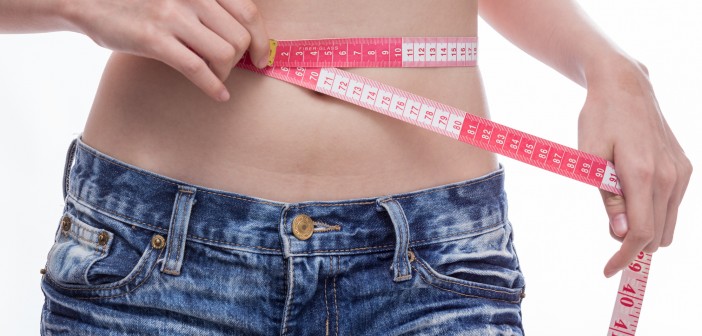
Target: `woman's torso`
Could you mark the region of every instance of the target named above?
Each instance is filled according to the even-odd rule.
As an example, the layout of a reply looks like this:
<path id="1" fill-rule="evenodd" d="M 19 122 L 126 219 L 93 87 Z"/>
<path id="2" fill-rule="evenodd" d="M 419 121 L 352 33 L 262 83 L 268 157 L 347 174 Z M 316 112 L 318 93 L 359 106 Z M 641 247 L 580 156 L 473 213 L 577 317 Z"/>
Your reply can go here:
<path id="1" fill-rule="evenodd" d="M 232 96 L 227 103 L 218 103 L 208 98 L 176 71 L 156 61 L 115 52 L 109 61 L 83 134 L 83 140 L 100 151 L 141 168 L 197 185 L 279 201 L 333 200 L 377 196 L 414 190 L 477 177 L 498 168 L 493 154 L 382 115 L 272 79 L 237 69 L 233 70 L 226 83 Z M 395 36 L 477 36 L 477 1 L 456 0 L 431 2 L 419 0 L 372 1 L 368 0 L 337 2 L 300 0 L 286 1 L 256 1 L 271 38 L 282 39 Z M 422 69 L 349 69 L 354 72 L 484 117 L 488 115 L 479 68 L 426 68 Z"/>

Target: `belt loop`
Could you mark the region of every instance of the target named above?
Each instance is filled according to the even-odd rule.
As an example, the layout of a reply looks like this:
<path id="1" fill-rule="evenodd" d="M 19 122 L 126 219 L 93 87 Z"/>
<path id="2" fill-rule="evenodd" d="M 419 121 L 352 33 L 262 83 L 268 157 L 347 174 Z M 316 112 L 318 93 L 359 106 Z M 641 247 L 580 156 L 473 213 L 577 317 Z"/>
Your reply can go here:
<path id="1" fill-rule="evenodd" d="M 378 206 L 379 205 L 386 209 L 389 215 L 395 231 L 396 240 L 395 251 L 393 259 L 393 264 L 391 268 L 395 271 L 393 281 L 398 282 L 409 280 L 412 276 L 410 263 L 408 254 L 409 242 L 409 226 L 405 215 L 400 205 L 396 200 L 389 198 L 377 199 Z"/>
<path id="2" fill-rule="evenodd" d="M 75 156 L 77 141 L 78 138 L 74 138 L 71 142 L 68 150 L 66 154 L 64 169 L 63 180 L 63 199 L 65 200 L 68 194 L 69 186 L 70 170 Z"/>
<path id="3" fill-rule="evenodd" d="M 184 253 L 190 216 L 192 207 L 195 202 L 196 187 L 184 186 L 180 185 L 175 198 L 173 210 L 170 222 L 164 261 L 161 268 L 161 272 L 173 275 L 180 275 Z"/>

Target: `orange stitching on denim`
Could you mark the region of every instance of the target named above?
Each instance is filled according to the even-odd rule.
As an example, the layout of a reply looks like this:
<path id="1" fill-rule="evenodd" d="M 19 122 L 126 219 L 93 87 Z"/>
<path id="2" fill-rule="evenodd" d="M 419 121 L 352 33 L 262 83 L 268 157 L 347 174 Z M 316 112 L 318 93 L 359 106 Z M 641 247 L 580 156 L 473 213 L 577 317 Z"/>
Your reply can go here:
<path id="1" fill-rule="evenodd" d="M 434 287 L 438 289 L 453 293 L 459 295 L 472 298 L 484 299 L 502 302 L 511 303 L 515 304 L 520 302 L 520 300 L 513 301 L 486 297 L 474 295 L 470 295 L 451 290 L 449 289 L 443 288 L 431 283 L 425 279 L 423 275 L 413 266 L 412 266 L 423 281 L 429 285 Z"/>
<path id="2" fill-rule="evenodd" d="M 513 295 L 515 294 L 509 291 L 504 291 L 485 288 L 466 284 L 459 283 L 454 281 L 443 279 L 436 277 L 436 280 L 465 287 L 480 290 L 487 291 L 504 294 Z M 416 261 L 418 261 L 422 266 L 422 267 L 430 273 L 435 273 L 437 272 L 432 272 L 432 269 L 426 265 L 423 261 L 418 258 L 420 257 L 416 257 Z"/>

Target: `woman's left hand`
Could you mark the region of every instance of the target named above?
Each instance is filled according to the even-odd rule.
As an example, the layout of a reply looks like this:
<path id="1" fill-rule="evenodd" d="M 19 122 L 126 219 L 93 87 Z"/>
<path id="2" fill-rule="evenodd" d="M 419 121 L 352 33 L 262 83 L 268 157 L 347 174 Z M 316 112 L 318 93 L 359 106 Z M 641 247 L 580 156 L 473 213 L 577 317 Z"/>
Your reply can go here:
<path id="1" fill-rule="evenodd" d="M 579 118 L 579 149 L 613 161 L 625 198 L 602 190 L 601 192 L 610 223 L 609 228 L 611 236 L 622 242 L 621 246 L 604 268 L 605 276 L 610 277 L 628 265 L 640 251 L 653 252 L 661 246 L 668 246 L 672 242 L 679 207 L 690 178 L 692 166 L 662 114 L 650 83 L 646 68 L 638 62 L 626 59 L 612 62 L 587 76 L 588 94 Z"/>

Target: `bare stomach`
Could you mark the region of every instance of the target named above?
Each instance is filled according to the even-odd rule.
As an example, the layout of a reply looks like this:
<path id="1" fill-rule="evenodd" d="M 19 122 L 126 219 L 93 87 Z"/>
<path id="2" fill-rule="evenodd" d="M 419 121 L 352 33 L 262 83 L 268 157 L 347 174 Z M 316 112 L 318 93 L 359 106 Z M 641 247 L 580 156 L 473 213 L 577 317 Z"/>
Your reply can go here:
<path id="1" fill-rule="evenodd" d="M 498 168 L 493 154 L 388 117 L 263 76 L 235 69 L 226 83 L 233 97 L 227 103 L 218 103 L 208 98 L 176 71 L 159 62 L 115 52 L 108 63 L 83 134 L 83 140 L 89 145 L 115 158 L 153 172 L 201 186 L 278 201 L 334 200 L 377 196 L 410 191 L 463 180 L 483 175 Z M 256 2 L 272 38 L 283 39 L 378 36 L 476 36 L 477 1 L 456 0 L 435 2 L 398 0 L 377 2 L 370 0 L 338 2 L 297 0 L 282 2 L 271 0 Z M 351 71 L 485 117 L 488 115 L 479 68 L 437 68 L 433 69 L 351 69 Z"/>

